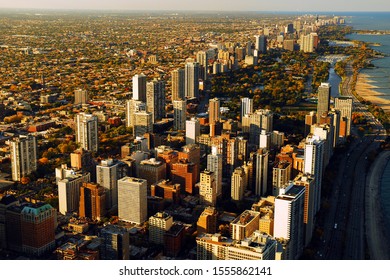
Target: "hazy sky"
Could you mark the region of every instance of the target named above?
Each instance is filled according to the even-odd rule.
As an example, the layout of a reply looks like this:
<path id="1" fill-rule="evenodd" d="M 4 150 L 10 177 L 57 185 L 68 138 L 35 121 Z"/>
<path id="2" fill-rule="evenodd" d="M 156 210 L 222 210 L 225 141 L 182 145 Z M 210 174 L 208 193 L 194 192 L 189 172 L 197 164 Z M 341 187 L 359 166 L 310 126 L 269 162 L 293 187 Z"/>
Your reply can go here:
<path id="1" fill-rule="evenodd" d="M 390 0 L 0 0 L 0 8 L 10 8 L 65 9 L 95 9 L 100 10 L 105 9 L 128 10 L 194 10 L 225 11 L 390 11 Z"/>

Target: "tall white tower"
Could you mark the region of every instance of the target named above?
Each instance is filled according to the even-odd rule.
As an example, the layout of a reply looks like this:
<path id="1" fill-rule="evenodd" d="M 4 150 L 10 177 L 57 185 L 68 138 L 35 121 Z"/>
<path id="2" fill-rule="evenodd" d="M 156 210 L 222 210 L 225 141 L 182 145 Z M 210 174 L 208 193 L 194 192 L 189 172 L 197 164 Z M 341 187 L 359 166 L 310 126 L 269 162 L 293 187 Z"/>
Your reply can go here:
<path id="1" fill-rule="evenodd" d="M 97 117 L 91 114 L 81 113 L 76 115 L 76 142 L 81 144 L 81 148 L 87 150 L 96 152 L 98 149 L 98 121 Z"/>

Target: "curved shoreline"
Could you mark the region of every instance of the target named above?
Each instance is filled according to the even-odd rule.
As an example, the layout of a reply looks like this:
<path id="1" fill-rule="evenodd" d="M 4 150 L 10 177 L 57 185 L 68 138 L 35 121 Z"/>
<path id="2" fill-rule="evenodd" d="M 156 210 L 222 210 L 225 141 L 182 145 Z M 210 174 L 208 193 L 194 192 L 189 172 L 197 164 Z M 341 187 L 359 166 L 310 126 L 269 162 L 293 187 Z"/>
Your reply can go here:
<path id="1" fill-rule="evenodd" d="M 384 151 L 376 158 L 369 171 L 366 181 L 365 211 L 365 230 L 367 245 L 367 252 L 370 260 L 386 260 L 390 259 L 390 245 L 384 223 L 385 218 L 382 211 L 382 206 L 380 202 L 380 194 L 381 182 L 384 170 L 390 159 L 390 151 Z"/>
<path id="2" fill-rule="evenodd" d="M 355 88 L 357 94 L 365 100 L 377 105 L 382 108 L 385 112 L 390 112 L 390 102 L 389 100 L 382 97 L 382 95 L 375 90 L 375 86 L 369 83 L 369 78 L 371 77 L 367 74 L 361 73 L 359 72 Z"/>

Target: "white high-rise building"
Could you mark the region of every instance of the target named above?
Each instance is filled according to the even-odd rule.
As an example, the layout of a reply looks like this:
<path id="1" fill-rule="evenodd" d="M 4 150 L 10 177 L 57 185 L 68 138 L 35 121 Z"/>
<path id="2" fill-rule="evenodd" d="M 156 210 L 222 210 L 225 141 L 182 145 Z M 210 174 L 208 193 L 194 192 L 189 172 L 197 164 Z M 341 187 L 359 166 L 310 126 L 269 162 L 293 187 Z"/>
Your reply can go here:
<path id="1" fill-rule="evenodd" d="M 172 100 L 184 100 L 185 98 L 185 70 L 180 68 L 179 69 L 173 70 L 171 74 L 172 76 L 172 87 Z"/>
<path id="2" fill-rule="evenodd" d="M 58 190 L 59 208 L 59 212 L 64 215 L 75 212 L 79 212 L 80 190 L 81 186 L 85 183 L 90 182 L 90 173 L 74 172 L 69 173 L 66 177 L 61 179 L 57 182 Z"/>
<path id="3" fill-rule="evenodd" d="M 146 89 L 147 77 L 142 73 L 143 74 L 133 76 L 132 80 L 133 84 L 133 99 L 136 100 L 143 101 L 141 102 L 146 102 Z"/>
<path id="4" fill-rule="evenodd" d="M 299 259 L 303 251 L 304 245 L 304 210 L 305 188 L 304 186 L 300 186 L 292 185 L 284 194 L 279 196 L 275 199 L 274 214 L 274 238 L 282 238 L 289 241 L 287 253 L 287 259 L 292 260 Z"/>
<path id="5" fill-rule="evenodd" d="M 156 79 L 152 81 L 147 83 L 147 84 L 146 102 L 147 112 L 152 113 L 153 119 L 154 122 L 158 120 L 160 120 L 165 117 L 165 85 L 163 81 Z"/>
<path id="6" fill-rule="evenodd" d="M 20 135 L 19 137 L 15 138 L 9 142 L 10 148 L 11 167 L 12 177 L 12 181 L 20 181 L 22 177 L 28 175 L 32 172 L 37 170 L 37 145 L 35 136 L 30 135 L 26 136 Z"/>
<path id="7" fill-rule="evenodd" d="M 264 130 L 262 130 L 260 135 L 259 138 L 259 149 L 264 148 L 268 150 L 270 150 L 271 142 L 271 133 Z"/>
<path id="8" fill-rule="evenodd" d="M 173 100 L 174 118 L 174 130 L 185 130 L 186 128 L 186 101 L 182 100 Z"/>
<path id="9" fill-rule="evenodd" d="M 195 118 L 191 118 L 191 120 L 187 120 L 186 123 L 186 144 L 194 144 L 196 143 L 196 139 L 200 134 L 200 124 L 199 120 Z"/>
<path id="10" fill-rule="evenodd" d="M 150 217 L 148 221 L 149 223 L 149 241 L 156 244 L 164 244 L 164 234 L 170 229 L 173 224 L 173 217 L 165 212 L 159 212 L 154 215 Z"/>
<path id="11" fill-rule="evenodd" d="M 131 99 L 126 102 L 126 126 L 129 127 L 134 127 L 135 119 L 135 113 L 143 111 L 146 111 L 146 103 L 145 103 L 142 101 Z"/>
<path id="12" fill-rule="evenodd" d="M 249 141 L 251 144 L 258 145 L 259 143 L 259 138 L 261 130 L 265 130 L 267 132 L 272 132 L 273 128 L 273 114 L 271 110 L 265 109 L 258 109 L 254 113 L 245 115 L 242 120 L 242 129 L 244 133 L 249 133 Z"/>
<path id="13" fill-rule="evenodd" d="M 222 194 L 222 177 L 223 171 L 222 173 L 223 167 L 223 158 L 222 154 L 218 154 L 218 148 L 214 146 L 210 149 L 212 149 L 212 153 L 207 156 L 207 170 L 214 172 L 215 176 L 216 184 L 217 197 L 221 196 Z"/>
<path id="14" fill-rule="evenodd" d="M 119 161 L 112 159 L 108 159 L 106 160 L 102 160 L 100 164 L 96 166 L 96 177 L 97 183 L 101 186 L 105 188 L 106 192 L 106 205 L 107 209 L 110 209 L 118 204 L 118 190 L 117 188 L 118 180 L 126 176 L 127 169 L 125 164 Z"/>
<path id="15" fill-rule="evenodd" d="M 241 118 L 246 115 L 248 114 L 248 115 L 253 113 L 253 99 L 245 97 L 241 99 Z"/>
<path id="16" fill-rule="evenodd" d="M 320 140 L 318 136 L 310 136 L 306 138 L 304 152 L 304 173 L 311 175 L 315 177 L 315 192 L 314 209 L 316 214 L 320 208 L 321 190 L 323 173 L 323 163 L 324 163 L 323 159 L 324 155 L 325 145 L 324 141 Z"/>
<path id="17" fill-rule="evenodd" d="M 94 151 L 94 152 L 98 151 L 98 118 L 92 114 L 81 113 L 77 114 L 75 119 L 76 125 L 76 142 L 80 144 L 83 149 L 90 151 Z"/>
<path id="18" fill-rule="evenodd" d="M 153 132 L 153 114 L 145 111 L 139 111 L 134 114 L 134 122 L 133 135 L 137 137 L 142 137 L 145 133 L 149 133 Z"/>
<path id="19" fill-rule="evenodd" d="M 137 224 L 141 224 L 147 220 L 147 182 L 145 179 L 141 179 L 132 177 L 124 177 L 118 181 L 118 213 L 119 219 Z"/>
<path id="20" fill-rule="evenodd" d="M 255 35 L 256 42 L 255 43 L 255 50 L 260 51 L 260 53 L 266 53 L 267 49 L 267 37 L 264 35 Z"/>
<path id="21" fill-rule="evenodd" d="M 185 66 L 185 97 L 192 98 L 197 98 L 199 95 L 199 63 L 197 62 L 187 62 Z"/>

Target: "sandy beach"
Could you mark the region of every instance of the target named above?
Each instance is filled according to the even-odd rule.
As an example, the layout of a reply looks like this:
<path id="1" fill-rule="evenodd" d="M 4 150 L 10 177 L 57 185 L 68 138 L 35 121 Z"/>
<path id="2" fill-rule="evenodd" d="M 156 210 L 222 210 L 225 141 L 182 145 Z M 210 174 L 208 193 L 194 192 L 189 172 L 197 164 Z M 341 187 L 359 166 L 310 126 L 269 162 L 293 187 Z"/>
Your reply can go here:
<path id="1" fill-rule="evenodd" d="M 362 97 L 366 100 L 371 102 L 381 107 L 386 112 L 390 112 L 390 101 L 381 97 L 379 92 L 375 91 L 375 86 L 369 84 L 369 79 L 370 77 L 366 74 L 359 73 L 356 85 L 356 91 L 358 95 Z"/>

